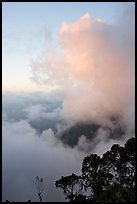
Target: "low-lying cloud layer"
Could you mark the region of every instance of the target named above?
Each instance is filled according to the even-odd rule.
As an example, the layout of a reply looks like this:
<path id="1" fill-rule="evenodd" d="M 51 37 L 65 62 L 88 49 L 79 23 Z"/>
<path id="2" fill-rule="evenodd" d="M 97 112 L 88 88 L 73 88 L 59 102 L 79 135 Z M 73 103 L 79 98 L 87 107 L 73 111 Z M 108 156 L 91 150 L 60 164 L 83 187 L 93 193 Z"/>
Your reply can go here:
<path id="1" fill-rule="evenodd" d="M 22 121 L 10 123 L 5 121 L 3 124 L 3 152 L 2 157 L 3 163 L 2 167 L 3 183 L 3 202 L 8 199 L 12 202 L 18 202 L 16 201 L 25 202 L 30 199 L 34 202 L 38 201 L 35 183 L 35 177 L 38 175 L 44 179 L 45 188 L 43 194 L 43 201 L 63 201 L 64 197 L 63 193 L 56 189 L 55 185 L 55 181 L 62 175 L 66 175 L 72 172 L 79 173 L 81 161 L 84 154 L 80 153 L 75 149 L 64 148 L 64 146 L 54 137 L 54 133 L 51 129 L 45 130 L 41 135 L 37 135 L 36 131 L 29 125 L 27 121 L 23 120 Z"/>
<path id="2" fill-rule="evenodd" d="M 26 201 L 30 199 L 33 201 L 38 201 L 35 184 L 35 178 L 37 175 L 43 178 L 45 182 L 45 189 L 43 195 L 43 201 L 64 201 L 64 196 L 55 186 L 55 180 L 59 179 L 63 175 L 68 175 L 72 173 L 79 173 L 81 167 L 81 163 L 84 157 L 85 156 L 90 153 L 96 153 L 101 155 L 111 147 L 111 145 L 115 143 L 124 144 L 127 138 L 134 135 L 124 135 L 124 137 L 116 138 L 110 138 L 110 133 L 113 128 L 110 130 L 98 125 L 86 124 L 73 125 L 67 124 L 60 118 L 57 110 L 61 110 L 61 99 L 51 96 L 36 93 L 31 95 L 25 94 L 9 94 L 3 95 L 3 138 L 2 142 L 3 152 L 3 163 L 2 167 L 3 183 L 3 202 L 7 199 L 11 201 Z M 49 115 L 52 116 L 52 120 L 49 120 Z"/>

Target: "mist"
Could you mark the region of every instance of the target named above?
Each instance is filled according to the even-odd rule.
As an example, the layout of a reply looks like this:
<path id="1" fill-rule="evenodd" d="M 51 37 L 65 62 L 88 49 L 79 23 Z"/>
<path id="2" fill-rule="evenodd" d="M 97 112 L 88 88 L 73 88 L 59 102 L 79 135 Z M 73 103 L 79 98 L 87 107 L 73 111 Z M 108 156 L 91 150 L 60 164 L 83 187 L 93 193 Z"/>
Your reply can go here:
<path id="1" fill-rule="evenodd" d="M 83 155 L 78 153 L 75 149 L 73 151 L 67 148 L 63 147 L 60 142 L 55 139 L 54 134 L 51 129 L 49 129 L 43 132 L 40 137 L 33 128 L 29 125 L 27 121 L 21 120 L 22 121 L 12 123 L 6 122 L 3 123 L 3 139 L 2 143 L 3 149 L 3 153 L 2 157 L 3 163 L 2 170 L 3 174 L 3 181 L 2 179 L 3 187 L 2 191 L 3 197 L 3 201 L 8 200 L 12 202 L 16 202 L 18 201 L 23 202 L 27 202 L 30 198 L 34 202 L 38 201 L 37 190 L 35 184 L 35 178 L 37 175 L 43 178 L 45 187 L 43 194 L 43 201 L 49 202 L 54 201 L 64 201 L 64 197 L 63 193 L 57 190 L 55 186 L 55 182 L 59 177 L 60 175 L 64 175 L 68 174 L 72 171 L 79 174 L 81 159 Z"/>
<path id="2" fill-rule="evenodd" d="M 91 153 L 96 153 L 102 156 L 105 151 L 109 150 L 114 143 L 124 144 L 127 138 L 134 136 L 124 131 L 120 137 L 121 134 L 118 123 L 115 122 L 111 128 L 104 128 L 103 126 L 91 123 L 87 124 L 88 123 L 70 124 L 66 124 L 61 116 L 62 98 L 56 97 L 41 93 L 25 94 L 9 94 L 3 95 L 3 119 L 2 130 L 3 138 L 2 142 L 3 152 L 2 157 L 3 163 L 2 168 L 3 176 L 2 180 L 3 186 L 2 192 L 3 198 L 3 202 L 7 199 L 14 202 L 20 201 L 25 202 L 30 199 L 34 202 L 38 200 L 35 183 L 35 177 L 38 176 L 43 178 L 45 186 L 43 194 L 43 201 L 49 202 L 53 201 L 60 202 L 64 201 L 64 194 L 55 187 L 55 181 L 64 175 L 65 176 L 73 173 L 80 174 L 81 165 L 83 157 Z M 117 133 L 112 134 L 114 130 Z"/>

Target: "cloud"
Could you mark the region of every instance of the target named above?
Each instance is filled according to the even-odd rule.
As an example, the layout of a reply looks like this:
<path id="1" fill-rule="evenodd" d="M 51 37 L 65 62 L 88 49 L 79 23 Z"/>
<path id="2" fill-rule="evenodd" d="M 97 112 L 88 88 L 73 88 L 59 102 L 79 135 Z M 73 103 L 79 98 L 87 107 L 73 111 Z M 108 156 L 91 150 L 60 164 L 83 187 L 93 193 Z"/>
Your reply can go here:
<path id="1" fill-rule="evenodd" d="M 61 108 L 59 107 L 56 108 L 51 110 L 49 113 L 47 109 L 46 111 L 46 107 L 45 105 L 37 104 L 32 106 L 31 106 L 24 109 L 25 111 L 26 113 L 27 111 L 27 118 L 30 120 L 39 120 L 44 119 L 57 120 L 61 120 Z"/>
<path id="2" fill-rule="evenodd" d="M 15 96 L 15 103 L 10 104 L 10 109 L 13 109 L 26 101 L 28 102 L 25 106 L 28 112 L 34 116 L 34 121 L 37 114 L 35 126 L 32 125 L 28 117 L 24 118 L 23 114 L 19 113 L 24 109 L 20 109 L 15 110 L 10 119 L 7 116 L 9 112 L 5 112 L 3 116 L 2 133 L 3 137 L 2 142 L 2 179 L 3 187 L 2 191 L 3 197 L 3 202 L 7 199 L 14 202 L 20 201 L 21 202 L 26 202 L 29 198 L 34 202 L 38 201 L 35 184 L 35 177 L 38 176 L 44 178 L 45 186 L 43 200 L 48 202 L 53 201 L 59 202 L 64 201 L 64 194 L 55 187 L 55 181 L 64 175 L 69 175 L 73 172 L 79 174 L 81 167 L 81 163 L 85 155 L 92 153 L 96 153 L 101 155 L 110 148 L 112 144 L 117 143 L 123 144 L 127 138 L 132 136 L 129 134 L 119 138 L 112 137 L 113 131 L 115 131 L 118 126 L 114 120 L 110 129 L 92 124 L 80 124 L 76 126 L 73 123 L 67 124 L 59 120 L 57 122 L 57 129 L 51 128 L 54 120 L 60 111 L 60 108 L 57 108 L 57 104 L 50 106 L 50 99 L 52 103 L 53 101 L 52 97 L 48 99 L 49 105 L 42 99 L 40 105 L 40 93 L 39 95 L 39 99 L 36 104 L 34 95 L 24 99 L 16 101 L 19 97 L 14 95 L 13 100 Z M 47 120 L 41 117 L 41 109 L 44 109 L 45 116 L 47 109 L 51 116 L 52 120 L 47 125 Z M 43 128 L 40 132 L 36 131 L 41 127 L 41 123 L 43 123 Z M 16 120 L 16 114 L 21 115 L 20 119 Z M 32 114 L 35 109 L 36 106 L 36 116 Z M 5 104 L 8 99 L 11 95 L 5 99 Z M 38 123 L 37 118 L 41 118 Z M 63 141 L 63 134 L 65 143 Z M 32 104 L 32 109 L 30 105 L 30 104 Z"/>
<path id="3" fill-rule="evenodd" d="M 119 118 L 123 118 L 124 122 L 128 125 L 128 123 L 125 119 L 125 116 L 130 109 L 134 107 L 134 93 L 134 70 L 135 68 L 134 63 L 135 59 L 134 52 L 134 7 L 126 8 L 125 11 L 119 21 L 112 25 L 109 24 L 100 19 L 93 16 L 88 13 L 81 17 L 78 21 L 71 24 L 64 22 L 61 27 L 59 35 L 59 42 L 60 50 L 56 49 L 46 50 L 38 60 L 33 60 L 31 65 L 34 72 L 38 74 L 41 83 L 53 85 L 57 87 L 62 93 L 64 97 L 62 114 L 64 119 L 68 122 L 70 121 L 77 122 L 94 122 L 100 124 L 106 124 L 111 125 L 110 117 L 114 116 Z"/>
<path id="4" fill-rule="evenodd" d="M 32 94 L 8 94 L 4 96 L 3 103 L 3 152 L 2 159 L 3 163 L 2 167 L 3 177 L 3 201 L 8 199 L 14 202 L 19 201 L 26 201 L 31 198 L 33 202 L 38 200 L 34 180 L 37 175 L 41 177 L 46 181 L 44 201 L 64 201 L 64 196 L 54 185 L 55 181 L 63 175 L 68 175 L 72 173 L 79 173 L 83 157 L 90 153 L 96 153 L 101 155 L 106 151 L 115 143 L 124 144 L 126 139 L 134 135 L 134 121 L 135 105 L 134 101 L 135 97 L 135 78 L 134 80 L 135 68 L 134 37 L 134 8 L 126 6 L 122 16 L 112 25 L 109 24 L 87 13 L 76 22 L 69 24 L 65 22 L 61 25 L 59 36 L 59 47 L 46 50 L 42 53 L 42 56 L 32 61 L 31 65 L 33 73 L 33 79 L 36 83 L 51 87 L 55 91 L 47 94 L 38 93 Z"/>
<path id="5" fill-rule="evenodd" d="M 27 116 L 29 120 L 41 120 L 39 119 L 43 118 L 44 114 L 43 111 L 44 113 L 45 109 L 41 104 L 38 104 L 34 105 L 28 108 L 25 108 L 25 111 L 29 114 Z"/>
<path id="6" fill-rule="evenodd" d="M 56 139 L 52 130 L 50 129 L 43 132 L 39 138 L 35 130 L 31 127 L 27 121 L 23 120 L 22 121 L 10 123 L 3 121 L 3 138 L 2 142 L 3 150 L 2 159 L 3 163 L 2 167 L 3 183 L 3 202 L 7 199 L 13 202 L 22 201 L 26 202 L 30 198 L 33 202 L 38 201 L 35 184 L 35 178 L 37 175 L 43 178 L 45 182 L 45 186 L 43 198 L 44 201 L 64 201 L 64 196 L 61 192 L 56 189 L 55 185 L 55 181 L 63 175 L 67 175 L 73 172 L 79 173 L 81 162 L 83 155 L 76 151 L 65 147 Z"/>
<path id="7" fill-rule="evenodd" d="M 87 138 L 85 135 L 81 135 L 78 140 L 77 147 L 75 147 L 79 149 L 77 150 L 83 151 L 88 153 L 91 152 L 91 148 L 93 151 L 93 146 L 90 140 L 88 139 Z"/>
<path id="8" fill-rule="evenodd" d="M 19 93 L 17 94 L 13 93 L 9 93 L 3 94 L 2 98 L 3 106 L 3 118 L 8 121 L 13 121 L 28 120 L 32 127 L 36 129 L 41 132 L 46 129 L 49 128 L 54 128 L 56 127 L 56 123 L 60 121 L 62 116 L 61 117 L 62 98 L 54 92 L 54 96 L 52 92 L 52 94 L 39 93 L 35 92 L 37 93 L 30 93 L 32 94 L 24 93 Z"/>

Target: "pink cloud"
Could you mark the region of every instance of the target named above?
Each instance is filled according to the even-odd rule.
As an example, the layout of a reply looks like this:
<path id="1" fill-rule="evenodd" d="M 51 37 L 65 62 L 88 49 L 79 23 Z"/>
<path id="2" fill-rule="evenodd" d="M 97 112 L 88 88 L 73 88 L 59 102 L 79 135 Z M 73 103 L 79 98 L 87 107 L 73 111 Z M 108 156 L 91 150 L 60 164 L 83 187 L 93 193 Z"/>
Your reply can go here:
<path id="1" fill-rule="evenodd" d="M 66 120 L 83 121 L 95 121 L 99 123 L 105 123 L 111 115 L 123 116 L 129 110 L 132 105 L 133 99 L 130 92 L 134 92 L 134 45 L 129 38 L 134 38 L 134 34 L 127 37 L 128 23 L 126 28 L 122 26 L 122 31 L 118 25 L 110 25 L 98 18 L 96 18 L 88 14 L 83 16 L 76 22 L 72 24 L 63 23 L 59 35 L 59 44 L 61 48 L 61 51 L 54 50 L 46 51 L 42 57 L 40 63 L 36 61 L 34 62 L 36 69 L 35 69 L 45 83 L 56 85 L 62 92 L 64 96 L 64 101 L 62 113 Z M 125 21 L 126 17 L 122 19 Z"/>

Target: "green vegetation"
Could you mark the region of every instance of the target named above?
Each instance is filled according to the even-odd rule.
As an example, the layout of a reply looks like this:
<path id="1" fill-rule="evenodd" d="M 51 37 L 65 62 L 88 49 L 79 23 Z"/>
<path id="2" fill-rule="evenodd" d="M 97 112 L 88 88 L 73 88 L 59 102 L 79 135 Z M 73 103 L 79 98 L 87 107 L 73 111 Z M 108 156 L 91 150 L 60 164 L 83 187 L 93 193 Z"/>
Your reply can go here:
<path id="1" fill-rule="evenodd" d="M 84 158 L 82 163 L 82 167 L 81 172 L 83 173 L 79 176 L 75 174 L 63 177 L 63 176 L 58 180 L 57 180 L 55 184 L 57 188 L 61 188 L 63 190 L 66 197 L 65 198 L 71 202 L 79 201 L 96 202 L 135 202 L 135 138 L 130 138 L 123 147 L 115 143 L 111 148 L 111 150 L 103 154 L 102 159 L 96 154 L 92 154 Z"/>

